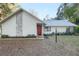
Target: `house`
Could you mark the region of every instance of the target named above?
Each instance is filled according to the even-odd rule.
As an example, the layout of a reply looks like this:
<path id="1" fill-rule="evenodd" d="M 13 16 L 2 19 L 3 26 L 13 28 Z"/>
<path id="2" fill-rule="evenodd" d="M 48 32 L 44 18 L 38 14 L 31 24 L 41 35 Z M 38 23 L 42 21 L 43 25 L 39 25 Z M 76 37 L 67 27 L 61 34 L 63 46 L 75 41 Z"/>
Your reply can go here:
<path id="1" fill-rule="evenodd" d="M 44 32 L 45 30 L 44 34 L 49 34 L 57 32 L 58 33 L 65 33 L 69 32 L 73 33 L 74 32 L 74 28 L 76 25 L 72 23 L 67 20 L 60 20 L 48 19 L 49 20 L 44 20 L 45 26 Z"/>
<path id="2" fill-rule="evenodd" d="M 44 29 L 43 23 L 40 19 L 29 12 L 21 8 L 18 9 L 12 13 L 3 20 L 0 22 L 0 32 L 1 32 L 0 36 L 3 35 L 7 35 L 13 37 L 20 37 L 21 35 L 21 37 L 30 35 L 41 36 L 42 38 L 43 34 L 43 27 Z"/>

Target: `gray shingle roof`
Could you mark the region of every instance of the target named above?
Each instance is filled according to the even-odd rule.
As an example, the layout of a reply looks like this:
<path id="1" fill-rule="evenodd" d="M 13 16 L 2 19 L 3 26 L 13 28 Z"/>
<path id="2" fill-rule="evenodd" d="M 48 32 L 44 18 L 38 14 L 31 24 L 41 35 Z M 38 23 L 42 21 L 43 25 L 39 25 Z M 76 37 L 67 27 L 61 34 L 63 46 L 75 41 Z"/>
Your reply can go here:
<path id="1" fill-rule="evenodd" d="M 45 26 L 78 26 L 72 23 L 67 20 L 56 20 L 48 19 L 50 20 L 46 20 L 43 22 L 47 25 Z"/>

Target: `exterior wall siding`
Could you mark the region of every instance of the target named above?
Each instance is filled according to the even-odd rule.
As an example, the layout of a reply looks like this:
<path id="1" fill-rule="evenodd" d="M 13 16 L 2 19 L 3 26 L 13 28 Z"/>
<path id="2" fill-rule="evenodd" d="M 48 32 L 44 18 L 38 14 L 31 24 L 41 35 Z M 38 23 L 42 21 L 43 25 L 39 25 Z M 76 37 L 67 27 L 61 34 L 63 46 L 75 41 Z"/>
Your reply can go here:
<path id="1" fill-rule="evenodd" d="M 2 24 L 2 35 L 4 35 L 15 36 L 16 34 L 16 16 L 14 16 Z"/>
<path id="2" fill-rule="evenodd" d="M 66 30 L 67 27 L 51 27 L 51 31 L 46 31 L 45 29 L 45 34 L 48 34 L 55 33 L 55 32 L 57 28 L 57 33 L 63 33 L 64 32 L 65 34 Z"/>
<path id="3" fill-rule="evenodd" d="M 74 31 L 74 27 L 70 27 L 70 32 L 73 33 Z"/>
<path id="4" fill-rule="evenodd" d="M 27 36 L 28 34 L 32 34 L 37 35 L 37 30 L 36 26 L 37 28 L 37 23 L 42 23 L 36 19 L 28 14 L 29 13 L 23 12 L 23 19 L 22 17 L 23 21 L 22 25 L 23 23 L 23 29 L 22 27 L 23 32 L 23 36 Z"/>
<path id="5" fill-rule="evenodd" d="M 37 23 L 41 23 L 42 22 L 38 20 L 32 16 L 27 13 L 28 12 L 22 11 L 22 13 L 17 14 L 8 19 L 7 21 L 2 24 L 2 35 L 16 36 L 26 36 L 30 34 L 33 34 L 37 36 Z M 44 32 L 43 31 L 44 27 L 42 29 L 42 35 Z"/>

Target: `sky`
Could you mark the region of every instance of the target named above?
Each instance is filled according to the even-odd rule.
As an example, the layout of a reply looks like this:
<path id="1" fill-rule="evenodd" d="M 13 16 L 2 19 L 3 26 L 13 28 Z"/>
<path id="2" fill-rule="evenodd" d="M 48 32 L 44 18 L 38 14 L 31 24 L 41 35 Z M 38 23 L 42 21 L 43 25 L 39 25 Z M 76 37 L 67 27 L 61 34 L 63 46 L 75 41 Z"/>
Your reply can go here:
<path id="1" fill-rule="evenodd" d="M 58 8 L 60 4 L 58 3 L 21 3 L 20 6 L 28 11 L 29 10 L 34 10 L 35 11 L 37 16 L 41 19 L 42 19 L 47 16 L 45 15 L 49 15 L 48 16 L 53 18 L 57 16 L 56 15 Z"/>

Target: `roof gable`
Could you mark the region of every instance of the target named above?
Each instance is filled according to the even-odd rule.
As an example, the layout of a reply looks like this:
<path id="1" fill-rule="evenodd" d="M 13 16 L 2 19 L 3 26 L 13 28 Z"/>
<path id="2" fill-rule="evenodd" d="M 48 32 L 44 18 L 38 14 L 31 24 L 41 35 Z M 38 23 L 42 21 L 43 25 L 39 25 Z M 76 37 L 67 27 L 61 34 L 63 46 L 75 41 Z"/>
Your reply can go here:
<path id="1" fill-rule="evenodd" d="M 43 21 L 39 19 L 39 18 L 27 11 L 22 8 L 20 8 L 18 9 L 6 17 L 4 18 L 6 19 L 1 20 L 0 23 L 2 24 L 3 23 L 16 14 L 22 11 L 24 11 L 30 15 L 32 16 L 39 21 L 43 23 Z"/>

